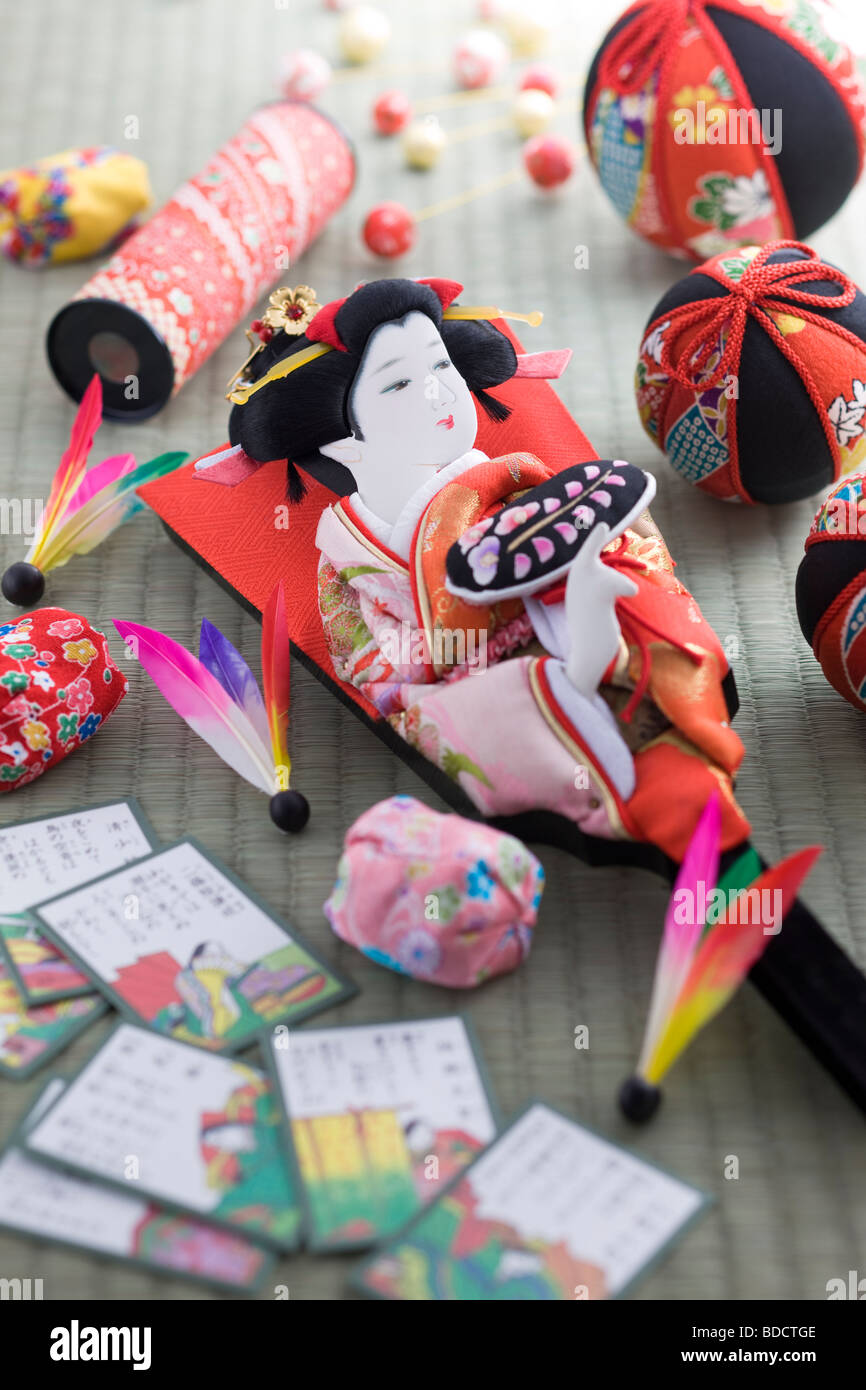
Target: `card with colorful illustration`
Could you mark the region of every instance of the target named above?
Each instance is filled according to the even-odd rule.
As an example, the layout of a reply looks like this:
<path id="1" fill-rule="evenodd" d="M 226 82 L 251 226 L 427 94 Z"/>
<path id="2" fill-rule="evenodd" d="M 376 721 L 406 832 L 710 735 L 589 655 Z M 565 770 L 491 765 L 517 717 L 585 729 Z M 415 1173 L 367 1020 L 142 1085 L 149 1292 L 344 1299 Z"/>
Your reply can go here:
<path id="1" fill-rule="evenodd" d="M 602 1299 L 621 1296 L 698 1217 L 711 1200 L 705 1194 L 538 1101 L 526 1108 L 438 1199 L 360 1266 L 351 1283 L 364 1294 L 390 1300 L 509 1301 Z"/>
<path id="2" fill-rule="evenodd" d="M 421 1205 L 431 1201 L 497 1133 L 496 1110 L 472 1034 L 464 1018 L 455 1016 L 379 1024 L 295 1030 L 275 1029 L 270 1036 L 272 1066 L 277 1077 L 306 1206 L 309 1244 L 315 1249 L 361 1248 L 398 1229 Z"/>
<path id="3" fill-rule="evenodd" d="M 0 914 L 0 958 L 7 967 L 20 992 L 28 1004 L 37 1004 L 93 993 L 93 986 L 90 980 L 67 959 L 39 929 L 37 922 L 29 913 Z"/>
<path id="4" fill-rule="evenodd" d="M 242 1233 L 282 1250 L 293 1250 L 300 1240 L 301 1214 L 283 1145 L 282 1117 L 273 1082 L 261 1070 L 121 1022 L 57 1100 L 30 1129 L 24 1141 L 29 1154 L 62 1169 L 150 1199 L 163 1206 Z"/>
<path id="5" fill-rule="evenodd" d="M 94 994 L 33 1006 L 26 1003 L 4 963 L 0 962 L 0 1077 L 16 1080 L 26 1080 L 66 1046 L 86 1028 L 107 1011 L 107 1005 L 101 996 Z"/>
<path id="6" fill-rule="evenodd" d="M 19 1145 L 27 1131 L 63 1093 L 66 1085 L 59 1077 L 51 1079 L 17 1133 L 0 1156 L 0 1227 L 8 1232 L 77 1249 L 156 1272 L 240 1292 L 255 1292 L 273 1265 L 273 1255 L 235 1232 L 225 1231 L 191 1218 L 171 1213 L 129 1191 L 117 1192 L 93 1181 L 63 1173 L 34 1159 Z"/>
<path id="7" fill-rule="evenodd" d="M 262 1029 L 279 1022 L 292 1022 L 355 994 L 355 988 L 274 916 L 237 878 L 189 839 L 35 908 L 41 929 L 124 1014 L 166 1035 L 217 1051 L 235 1051 L 250 1044 Z"/>
<path id="8" fill-rule="evenodd" d="M 28 909 L 47 898 L 74 888 L 151 853 L 159 842 L 135 801 L 123 801 L 79 809 L 52 817 L 18 823 L 0 830 L 0 882 L 3 886 L 0 922 L 0 953 L 27 1004 L 39 1004 L 92 992 L 92 983 L 40 931 Z"/>

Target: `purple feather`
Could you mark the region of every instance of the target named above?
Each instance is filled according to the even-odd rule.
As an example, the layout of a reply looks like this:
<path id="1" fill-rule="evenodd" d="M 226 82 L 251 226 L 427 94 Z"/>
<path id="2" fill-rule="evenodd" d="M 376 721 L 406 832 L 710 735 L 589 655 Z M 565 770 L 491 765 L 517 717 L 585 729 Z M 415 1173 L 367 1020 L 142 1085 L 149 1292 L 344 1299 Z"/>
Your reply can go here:
<path id="1" fill-rule="evenodd" d="M 199 657 L 202 664 L 207 668 L 238 707 L 245 712 L 266 746 L 270 746 L 270 731 L 264 702 L 257 682 L 249 666 L 234 646 L 206 617 L 201 622 Z"/>

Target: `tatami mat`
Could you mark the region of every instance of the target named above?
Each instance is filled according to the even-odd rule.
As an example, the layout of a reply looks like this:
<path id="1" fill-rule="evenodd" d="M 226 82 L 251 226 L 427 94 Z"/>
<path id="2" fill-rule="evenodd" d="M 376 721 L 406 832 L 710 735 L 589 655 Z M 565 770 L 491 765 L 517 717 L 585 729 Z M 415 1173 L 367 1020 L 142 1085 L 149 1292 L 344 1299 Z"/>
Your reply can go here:
<path id="1" fill-rule="evenodd" d="M 558 851 L 540 851 L 549 876 L 533 956 L 521 971 L 465 998 L 415 984 L 366 963 L 332 938 L 322 912 L 346 828 L 370 803 L 398 791 L 436 799 L 305 672 L 295 667 L 294 780 L 312 804 L 312 820 L 302 839 L 276 839 L 263 802 L 188 732 L 142 674 L 130 668 L 131 695 L 88 750 L 0 805 L 0 823 L 134 792 L 165 840 L 191 832 L 359 981 L 362 993 L 328 1019 L 365 1020 L 469 1009 L 506 1113 L 537 1093 L 715 1194 L 715 1208 L 636 1293 L 644 1299 L 823 1298 L 827 1280 L 863 1266 L 866 1238 L 865 1121 L 758 994 L 748 986 L 672 1075 L 665 1107 L 651 1128 L 634 1136 L 617 1117 L 614 1092 L 636 1057 L 666 893 L 647 873 L 589 869 Z M 709 620 L 732 645 L 742 705 L 736 724 L 748 750 L 739 788 L 759 848 L 770 857 L 817 840 L 827 847 L 804 896 L 823 922 L 866 969 L 866 873 L 863 853 L 866 722 L 827 686 L 796 624 L 792 586 L 813 504 L 749 511 L 716 503 L 677 480 L 641 433 L 630 384 L 642 325 L 680 267 L 631 236 L 617 221 L 586 163 L 561 197 L 545 198 L 524 181 L 423 225 L 417 247 L 399 270 L 461 279 L 475 301 L 546 311 L 532 347 L 572 346 L 575 359 L 558 389 L 602 456 L 626 457 L 658 474 L 656 518 Z M 160 202 L 271 93 L 276 54 L 303 43 L 333 54 L 335 17 L 309 0 L 43 0 L 35 6 L 0 0 L 0 169 L 76 144 L 123 143 L 124 117 L 137 114 L 142 136 L 132 150 L 147 160 Z M 457 145 L 427 177 L 404 171 L 396 146 L 368 135 L 368 109 L 379 86 L 400 82 L 422 96 L 444 90 L 449 46 L 476 9 L 468 0 L 390 0 L 394 37 L 389 62 L 423 58 L 426 71 L 341 80 L 323 103 L 357 135 L 361 177 L 351 201 L 293 273 L 329 299 L 382 272 L 359 244 L 358 226 L 372 202 L 393 196 L 418 209 L 507 169 L 518 159 L 508 131 Z M 204 613 L 255 663 L 260 629 L 145 517 L 50 580 L 49 598 L 107 627 L 112 616 L 142 620 L 191 646 Z M 73 412 L 49 373 L 42 345 L 46 324 L 89 273 L 81 265 L 30 273 L 3 264 L 0 268 L 0 494 L 43 496 L 68 432 Z M 224 383 L 244 353 L 239 331 L 161 415 L 141 427 L 106 426 L 99 438 L 103 455 L 133 448 L 142 459 L 172 447 L 202 453 L 225 437 Z M 47 1298 L 207 1298 L 194 1287 L 0 1235 L 0 1275 L 42 1277 Z M 555 58 L 576 77 L 618 6 L 609 0 L 549 3 L 556 25 Z M 347 1260 L 304 1256 L 280 1264 L 277 1277 L 295 1299 L 343 1297 Z M 863 190 L 814 243 L 866 283 Z M 8 1134 L 40 1082 L 0 1084 L 0 1139 Z M 69 1071 L 95 1044 L 94 1029 L 60 1059 Z M 589 1026 L 590 1050 L 574 1050 L 574 1029 Z M 0 538 L 4 564 L 20 553 L 15 539 Z M 728 1155 L 739 1157 L 739 1179 L 723 1178 Z M 589 248 L 589 268 L 573 268 L 579 245 Z M 452 111 L 449 126 L 480 118 Z M 568 112 L 561 129 L 574 132 L 577 116 Z"/>

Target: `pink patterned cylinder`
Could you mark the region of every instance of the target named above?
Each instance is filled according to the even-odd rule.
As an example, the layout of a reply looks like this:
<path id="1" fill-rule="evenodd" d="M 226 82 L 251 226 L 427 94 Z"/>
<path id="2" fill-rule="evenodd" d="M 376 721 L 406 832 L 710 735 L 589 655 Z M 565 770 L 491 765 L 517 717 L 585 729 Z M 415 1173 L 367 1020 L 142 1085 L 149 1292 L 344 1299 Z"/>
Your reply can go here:
<path id="1" fill-rule="evenodd" d="M 78 401 L 95 371 L 102 377 L 105 417 L 141 421 L 157 412 L 202 364 L 310 244 L 350 193 L 355 175 L 353 150 L 344 132 L 317 110 L 306 103 L 277 102 L 261 107 L 199 173 L 181 187 L 167 205 L 130 238 L 55 317 L 47 333 L 48 359 L 61 386 Z"/>

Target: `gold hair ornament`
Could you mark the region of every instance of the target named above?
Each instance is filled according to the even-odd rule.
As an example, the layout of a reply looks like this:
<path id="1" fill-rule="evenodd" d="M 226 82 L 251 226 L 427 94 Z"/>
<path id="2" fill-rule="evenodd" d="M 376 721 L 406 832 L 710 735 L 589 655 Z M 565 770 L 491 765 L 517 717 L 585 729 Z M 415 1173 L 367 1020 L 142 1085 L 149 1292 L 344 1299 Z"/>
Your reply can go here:
<path id="1" fill-rule="evenodd" d="M 268 307 L 260 320 L 256 320 L 246 331 L 246 336 L 252 350 L 242 365 L 227 384 L 226 399 L 238 403 L 236 399 L 238 392 L 246 387 L 246 375 L 250 365 L 272 339 L 275 333 L 282 332 L 290 337 L 301 336 L 322 306 L 317 302 L 315 290 L 311 286 L 301 285 L 294 288 L 280 287 L 270 295 Z"/>

